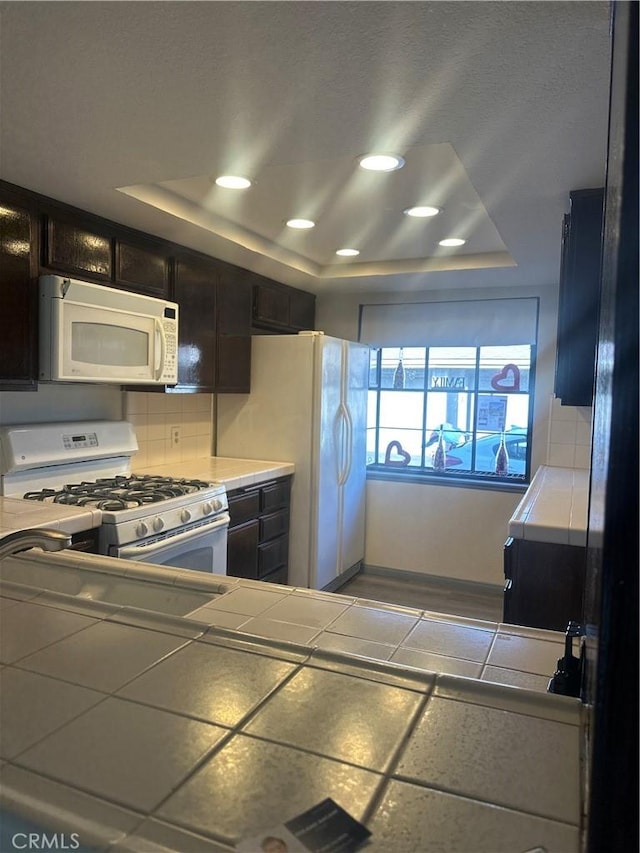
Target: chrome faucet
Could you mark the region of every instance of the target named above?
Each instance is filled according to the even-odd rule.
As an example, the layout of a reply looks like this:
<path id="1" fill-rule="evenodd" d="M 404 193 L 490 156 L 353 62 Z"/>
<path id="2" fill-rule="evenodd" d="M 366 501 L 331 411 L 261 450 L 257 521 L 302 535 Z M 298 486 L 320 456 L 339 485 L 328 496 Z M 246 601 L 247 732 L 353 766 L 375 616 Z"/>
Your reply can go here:
<path id="1" fill-rule="evenodd" d="M 56 529 L 46 528 L 33 528 L 14 532 L 0 538 L 0 559 L 33 547 L 37 547 L 49 551 L 58 551 L 68 547 L 72 544 L 71 536 Z"/>

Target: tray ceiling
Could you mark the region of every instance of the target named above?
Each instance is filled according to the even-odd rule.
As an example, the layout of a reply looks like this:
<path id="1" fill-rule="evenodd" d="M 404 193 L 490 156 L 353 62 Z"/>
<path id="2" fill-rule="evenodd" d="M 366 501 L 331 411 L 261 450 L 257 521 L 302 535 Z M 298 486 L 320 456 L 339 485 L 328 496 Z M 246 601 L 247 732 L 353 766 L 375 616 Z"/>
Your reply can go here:
<path id="1" fill-rule="evenodd" d="M 278 2 L 123 2 L 0 3 L 1 177 L 6 180 L 317 293 L 338 290 L 403 290 L 452 287 L 554 285 L 558 278 L 561 221 L 570 190 L 603 185 L 606 148 L 609 62 L 609 5 L 601 2 Z M 389 173 L 367 173 L 358 167 L 358 157 L 370 151 L 392 151 L 405 158 L 405 168 Z M 217 188 L 212 180 L 221 173 L 246 174 L 255 184 L 241 192 Z M 420 203 L 438 206 L 441 213 L 429 219 L 411 219 L 402 211 Z M 316 220 L 311 231 L 291 231 L 283 223 L 292 216 Z M 459 248 L 441 248 L 438 241 L 451 235 L 467 241 Z M 358 248 L 357 258 L 338 258 L 334 251 L 345 246 Z"/>

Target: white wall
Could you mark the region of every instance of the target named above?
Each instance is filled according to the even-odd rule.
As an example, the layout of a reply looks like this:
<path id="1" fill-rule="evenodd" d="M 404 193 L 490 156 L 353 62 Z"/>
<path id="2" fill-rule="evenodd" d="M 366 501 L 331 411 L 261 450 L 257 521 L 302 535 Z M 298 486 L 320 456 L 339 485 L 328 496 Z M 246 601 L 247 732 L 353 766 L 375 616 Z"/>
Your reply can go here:
<path id="1" fill-rule="evenodd" d="M 418 573 L 495 584 L 503 583 L 502 546 L 508 534 L 508 520 L 520 499 L 521 494 L 435 485 L 369 480 L 367 484 L 367 524 L 365 561 L 367 565 L 413 571 Z M 361 303 L 420 302 L 476 298 L 481 299 L 527 296 L 539 297 L 540 303 L 532 449 L 532 470 L 548 462 L 551 404 L 553 392 L 557 314 L 557 286 L 535 288 L 518 288 L 516 292 L 502 288 L 405 293 L 337 294 L 319 295 L 317 302 L 316 327 L 329 334 L 354 340 L 358 337 L 359 307 Z"/>

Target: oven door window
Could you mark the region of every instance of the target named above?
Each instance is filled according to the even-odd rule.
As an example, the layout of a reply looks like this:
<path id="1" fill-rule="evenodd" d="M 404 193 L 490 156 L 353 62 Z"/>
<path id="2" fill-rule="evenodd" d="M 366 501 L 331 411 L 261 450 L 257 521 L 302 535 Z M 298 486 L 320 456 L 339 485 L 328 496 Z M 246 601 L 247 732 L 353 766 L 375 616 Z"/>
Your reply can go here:
<path id="1" fill-rule="evenodd" d="M 225 514 L 222 518 L 205 527 L 195 528 L 164 539 L 133 545 L 118 547 L 113 551 L 113 555 L 121 558 L 167 566 L 224 575 L 226 570 L 227 535 L 229 516 Z"/>

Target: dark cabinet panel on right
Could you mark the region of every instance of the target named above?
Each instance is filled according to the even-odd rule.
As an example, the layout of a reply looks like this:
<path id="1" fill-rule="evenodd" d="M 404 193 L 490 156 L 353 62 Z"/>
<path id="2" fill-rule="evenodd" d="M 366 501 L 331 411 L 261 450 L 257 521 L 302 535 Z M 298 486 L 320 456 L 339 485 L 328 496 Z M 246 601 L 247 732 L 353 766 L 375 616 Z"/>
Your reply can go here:
<path id="1" fill-rule="evenodd" d="M 559 297 L 555 393 L 563 405 L 588 406 L 592 405 L 595 368 L 596 343 L 598 331 L 601 273 L 602 235 L 604 189 L 572 191 L 570 213 L 563 221 L 563 232 Z"/>
<path id="2" fill-rule="evenodd" d="M 506 623 L 565 632 L 569 621 L 582 622 L 586 556 L 586 547 L 510 538 L 504 546 L 504 565 L 505 583 L 503 619 Z"/>

